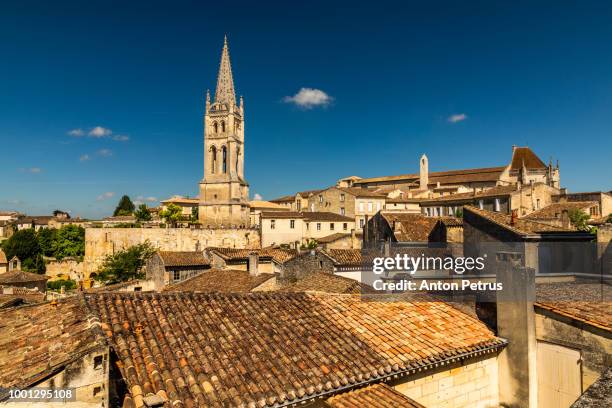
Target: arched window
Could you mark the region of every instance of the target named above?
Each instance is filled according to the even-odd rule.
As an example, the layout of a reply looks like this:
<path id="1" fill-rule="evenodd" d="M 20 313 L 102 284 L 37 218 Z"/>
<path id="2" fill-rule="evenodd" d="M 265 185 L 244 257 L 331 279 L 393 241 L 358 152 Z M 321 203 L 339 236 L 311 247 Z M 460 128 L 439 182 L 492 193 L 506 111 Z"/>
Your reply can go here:
<path id="1" fill-rule="evenodd" d="M 211 150 L 211 173 L 213 173 L 213 175 L 216 171 L 217 163 L 217 150 L 215 146 L 212 146 L 210 150 Z"/>
<path id="2" fill-rule="evenodd" d="M 213 126 L 214 133 L 218 133 L 218 125 L 216 121 L 215 123 L 214 121 Z"/>
<path id="3" fill-rule="evenodd" d="M 221 121 L 221 132 L 225 132 L 225 122 L 223 121 Z"/>
<path id="4" fill-rule="evenodd" d="M 227 173 L 227 150 L 226 146 L 223 146 L 222 149 L 222 169 L 223 173 Z"/>

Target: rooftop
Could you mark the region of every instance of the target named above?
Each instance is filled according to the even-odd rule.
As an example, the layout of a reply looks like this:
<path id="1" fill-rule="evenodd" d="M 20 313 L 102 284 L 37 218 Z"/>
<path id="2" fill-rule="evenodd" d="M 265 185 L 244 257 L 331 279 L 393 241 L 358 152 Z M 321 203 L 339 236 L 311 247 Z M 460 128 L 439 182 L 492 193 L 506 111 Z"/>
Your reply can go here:
<path id="1" fill-rule="evenodd" d="M 381 215 L 387 222 L 394 231 L 394 235 L 397 241 L 402 242 L 429 242 L 429 236 L 437 223 L 442 217 L 430 217 L 420 214 L 413 214 L 402 212 L 381 211 Z"/>
<path id="2" fill-rule="evenodd" d="M 0 285 L 4 284 L 8 284 L 27 283 L 44 281 L 49 280 L 47 276 L 43 274 L 39 274 L 18 270 L 14 270 L 12 271 L 0 274 Z"/>
<path id="3" fill-rule="evenodd" d="M 612 367 L 609 367 L 599 378 L 595 383 L 594 383 L 572 404 L 570 408 L 599 408 L 607 406 L 612 406 Z"/>
<path id="4" fill-rule="evenodd" d="M 153 392 L 168 399 L 172 406 L 249 406 L 270 407 L 279 404 L 296 403 L 313 398 L 326 398 L 348 386 L 363 386 L 398 375 L 409 374 L 432 367 L 443 361 L 458 361 L 478 353 L 494 352 L 505 344 L 481 322 L 442 302 L 425 303 L 362 301 L 358 295 L 264 292 L 244 294 L 181 293 L 104 293 L 83 295 L 90 312 L 98 317 L 110 343 L 121 360 L 122 372 L 136 407 L 143 407 L 142 397 Z"/>
<path id="5" fill-rule="evenodd" d="M 464 206 L 464 212 L 470 212 L 478 215 L 518 235 L 523 236 L 534 234 L 547 233 L 566 233 L 571 232 L 576 233 L 576 231 L 572 229 L 568 229 L 535 221 L 525 218 L 515 218 L 513 222 L 511 215 L 484 210 L 471 206 Z"/>
<path id="6" fill-rule="evenodd" d="M 202 251 L 180 251 L 175 252 L 169 251 L 159 251 L 158 253 L 162 259 L 166 267 L 181 266 L 205 266 L 210 264 L 209 260 L 206 257 Z"/>
<path id="7" fill-rule="evenodd" d="M 564 211 L 583 210 L 597 205 L 597 202 L 593 201 L 574 201 L 570 202 L 563 202 L 553 203 L 539 210 L 535 211 L 523 218 L 527 219 L 555 219 L 560 217 Z"/>
<path id="8" fill-rule="evenodd" d="M 511 163 L 511 170 L 517 170 L 521 169 L 523 165 L 528 169 L 544 169 L 547 167 L 543 161 L 528 147 L 513 147 L 513 153 Z"/>
<path id="9" fill-rule="evenodd" d="M 496 186 L 483 191 L 460 193 L 443 196 L 432 199 L 428 199 L 420 200 L 421 204 L 433 204 L 441 202 L 466 201 L 470 201 L 476 199 L 483 198 L 507 196 L 517 191 L 517 186 Z"/>
<path id="10" fill-rule="evenodd" d="M 268 247 L 260 249 L 243 249 L 231 248 L 211 247 L 206 249 L 206 251 L 216 254 L 226 261 L 247 261 L 250 254 L 254 252 L 258 254 L 260 260 L 265 259 L 269 259 L 281 263 L 291 258 L 296 254 L 295 250 Z"/>
<path id="11" fill-rule="evenodd" d="M 497 181 L 507 166 L 501 166 L 499 167 L 480 168 L 433 172 L 429 172 L 428 177 L 428 185 L 435 185 L 439 182 L 442 184 L 459 184 L 469 182 Z M 387 182 L 416 182 L 419 178 L 419 173 L 401 175 L 366 178 L 354 182 L 354 185 L 360 185 L 372 183 Z"/>
<path id="12" fill-rule="evenodd" d="M 208 292 L 233 293 L 245 293 L 249 292 L 275 276 L 274 274 L 266 273 L 261 273 L 255 276 L 250 275 L 248 271 L 225 269 L 213 269 L 201 273 L 193 277 L 178 283 L 168 286 L 163 290 L 172 292 L 181 291 Z"/>
<path id="13" fill-rule="evenodd" d="M 336 395 L 326 401 L 326 405 L 335 408 L 360 408 L 364 407 L 375 408 L 425 408 L 424 406 L 397 391 L 382 382 L 372 385 Z"/>
<path id="14" fill-rule="evenodd" d="M 311 291 L 318 292 L 344 294 L 374 293 L 373 288 L 361 283 L 356 280 L 341 276 L 323 272 L 315 272 L 309 274 L 295 282 L 280 289 L 281 291 L 294 292 L 307 292 Z"/>

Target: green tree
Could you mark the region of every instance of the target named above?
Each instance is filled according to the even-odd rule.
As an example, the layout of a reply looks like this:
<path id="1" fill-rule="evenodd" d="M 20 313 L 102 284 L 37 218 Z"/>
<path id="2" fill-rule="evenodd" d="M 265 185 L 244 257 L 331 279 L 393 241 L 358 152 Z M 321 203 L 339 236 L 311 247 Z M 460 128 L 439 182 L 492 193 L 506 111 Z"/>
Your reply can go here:
<path id="1" fill-rule="evenodd" d="M 197 207 L 193 207 L 191 213 L 190 222 L 194 223 L 198 223 L 199 219 L 199 208 Z"/>
<path id="2" fill-rule="evenodd" d="M 143 222 L 144 221 L 150 221 L 152 218 L 151 214 L 146 204 L 141 204 L 138 208 L 134 215 L 135 215 L 137 221 Z"/>
<path id="3" fill-rule="evenodd" d="M 37 231 L 37 238 L 40 249 L 43 256 L 51 257 L 55 256 L 56 245 L 57 229 L 53 228 L 45 228 Z"/>
<path id="4" fill-rule="evenodd" d="M 84 255 L 85 247 L 85 230 L 83 227 L 75 225 L 65 225 L 57 231 L 55 242 L 55 249 L 54 256 L 58 259 L 62 259 L 66 257 L 81 257 Z"/>
<path id="5" fill-rule="evenodd" d="M 302 244 L 301 247 L 303 249 L 316 249 L 318 246 L 318 242 L 314 239 L 309 239 L 306 244 Z"/>
<path id="6" fill-rule="evenodd" d="M 177 222 L 181 219 L 182 211 L 181 207 L 177 206 L 176 204 L 170 203 L 165 209 L 160 212 L 160 217 L 164 219 L 166 223 L 176 227 Z"/>
<path id="7" fill-rule="evenodd" d="M 463 216 L 463 208 L 461 207 L 462 208 L 457 208 L 455 211 L 455 217 L 460 218 L 464 217 Z"/>
<path id="8" fill-rule="evenodd" d="M 121 198 L 113 214 L 113 216 L 122 216 L 131 215 L 134 213 L 135 207 L 133 203 L 127 195 L 125 195 L 121 197 Z"/>
<path id="9" fill-rule="evenodd" d="M 612 213 L 608 215 L 606 221 L 606 223 L 612 223 Z"/>
<path id="10" fill-rule="evenodd" d="M 30 228 L 17 231 L 9 238 L 3 242 L 2 247 L 6 255 L 8 260 L 16 256 L 22 261 L 22 269 L 42 273 L 45 269 L 40 246 L 34 229 Z"/>
<path id="11" fill-rule="evenodd" d="M 141 279 L 145 277 L 142 269 L 149 257 L 155 253 L 155 250 L 148 241 L 147 242 L 133 246 L 118 252 L 112 255 L 107 256 L 98 270 L 94 279 L 101 282 L 108 284 L 116 283 L 126 281 L 133 279 Z"/>
<path id="12" fill-rule="evenodd" d="M 574 227 L 580 231 L 590 231 L 591 227 L 587 223 L 590 218 L 590 216 L 586 213 L 580 209 L 573 209 L 568 212 L 568 214 L 570 221 Z"/>

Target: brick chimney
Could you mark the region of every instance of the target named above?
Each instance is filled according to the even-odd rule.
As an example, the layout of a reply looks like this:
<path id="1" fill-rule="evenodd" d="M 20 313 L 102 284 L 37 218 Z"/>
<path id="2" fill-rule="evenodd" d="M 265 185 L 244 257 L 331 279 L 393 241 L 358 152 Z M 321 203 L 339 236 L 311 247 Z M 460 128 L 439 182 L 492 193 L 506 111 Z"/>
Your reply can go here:
<path id="1" fill-rule="evenodd" d="M 259 256 L 257 252 L 250 252 L 248 258 L 248 271 L 251 276 L 257 276 L 259 273 L 258 267 L 259 261 Z"/>
<path id="2" fill-rule="evenodd" d="M 515 225 L 515 224 L 517 217 L 517 209 L 513 209 L 512 211 L 511 209 L 511 215 L 510 224 L 511 226 Z"/>

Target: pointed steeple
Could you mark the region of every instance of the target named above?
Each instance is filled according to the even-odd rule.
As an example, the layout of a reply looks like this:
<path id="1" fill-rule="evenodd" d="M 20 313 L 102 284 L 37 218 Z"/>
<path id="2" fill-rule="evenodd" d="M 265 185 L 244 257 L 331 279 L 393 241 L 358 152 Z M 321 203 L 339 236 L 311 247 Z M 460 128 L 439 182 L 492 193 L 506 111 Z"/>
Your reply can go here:
<path id="1" fill-rule="evenodd" d="M 215 103 L 225 103 L 229 106 L 236 106 L 236 100 L 232 73 L 227 38 L 227 36 L 225 36 L 217 82 L 217 85 L 215 95 Z"/>

